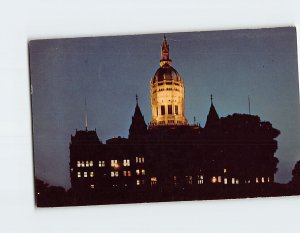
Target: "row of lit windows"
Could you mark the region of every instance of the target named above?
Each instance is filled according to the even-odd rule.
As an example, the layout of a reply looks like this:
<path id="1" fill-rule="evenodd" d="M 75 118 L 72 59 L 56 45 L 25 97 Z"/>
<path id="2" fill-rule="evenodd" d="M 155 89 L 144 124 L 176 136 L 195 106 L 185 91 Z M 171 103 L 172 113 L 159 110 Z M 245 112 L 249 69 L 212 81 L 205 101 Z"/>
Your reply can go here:
<path id="1" fill-rule="evenodd" d="M 77 161 L 77 167 L 93 167 L 93 161 Z M 117 168 L 119 167 L 118 160 L 111 160 L 111 167 Z M 144 163 L 144 157 L 136 157 L 136 163 Z M 123 166 L 130 166 L 130 160 L 128 159 L 124 159 L 123 162 Z M 105 161 L 103 160 L 101 161 L 99 161 L 98 166 L 101 167 L 105 167 Z"/>
<path id="2" fill-rule="evenodd" d="M 168 113 L 168 115 L 172 115 L 173 113 L 172 105 L 167 105 Z M 161 115 L 165 115 L 166 114 L 165 107 L 164 105 L 161 105 Z M 178 107 L 179 106 L 175 105 L 175 115 L 178 115 Z M 157 109 L 157 117 L 158 115 L 158 107 Z"/>
<path id="3" fill-rule="evenodd" d="M 86 178 L 86 176 L 87 178 L 89 173 L 89 177 L 94 177 L 94 173 L 92 170 L 91 172 L 87 173 L 89 172 L 77 172 L 77 176 L 78 178 L 82 177 L 82 176 Z"/>
<path id="4" fill-rule="evenodd" d="M 77 167 L 93 167 L 93 161 L 77 161 Z"/>
<path id="5" fill-rule="evenodd" d="M 137 169 L 136 172 L 137 175 L 145 175 L 145 170 L 143 169 Z"/>

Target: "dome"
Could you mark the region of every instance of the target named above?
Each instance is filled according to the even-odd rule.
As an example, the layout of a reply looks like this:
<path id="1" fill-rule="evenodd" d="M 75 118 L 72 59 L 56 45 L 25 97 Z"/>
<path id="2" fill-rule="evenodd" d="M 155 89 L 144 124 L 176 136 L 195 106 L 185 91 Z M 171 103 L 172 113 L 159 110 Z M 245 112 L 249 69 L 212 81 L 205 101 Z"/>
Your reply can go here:
<path id="1" fill-rule="evenodd" d="M 182 81 L 182 80 L 179 74 L 173 67 L 168 64 L 165 64 L 159 68 L 156 72 L 152 80 L 152 83 L 159 82 L 165 80 L 167 80 Z"/>

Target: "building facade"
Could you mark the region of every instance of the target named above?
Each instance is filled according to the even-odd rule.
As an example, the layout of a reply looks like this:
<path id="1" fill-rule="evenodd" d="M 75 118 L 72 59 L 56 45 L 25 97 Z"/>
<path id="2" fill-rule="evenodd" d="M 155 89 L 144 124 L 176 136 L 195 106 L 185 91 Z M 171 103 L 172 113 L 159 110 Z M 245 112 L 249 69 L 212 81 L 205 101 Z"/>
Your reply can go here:
<path id="1" fill-rule="evenodd" d="M 78 131 L 71 138 L 70 147 L 70 174 L 72 190 L 80 195 L 93 195 L 99 197 L 116 192 L 121 193 L 131 192 L 135 195 L 141 192 L 167 194 L 179 192 L 194 193 L 206 192 L 221 187 L 255 187 L 273 183 L 278 161 L 274 155 L 277 149 L 277 142 L 275 138 L 280 134 L 279 130 L 273 128 L 270 122 L 262 122 L 258 116 L 246 114 L 235 114 L 220 118 L 215 108 L 211 97 L 211 104 L 204 128 L 197 124 L 189 124 L 184 113 L 184 83 L 182 78 L 172 66 L 172 62 L 169 56 L 169 46 L 164 36 L 161 48 L 161 56 L 160 65 L 150 82 L 150 93 L 152 113 L 151 123 L 147 126 L 136 97 L 136 105 L 129 130 L 129 138 L 112 138 L 103 143 L 98 137 L 96 131 L 86 129 Z"/>

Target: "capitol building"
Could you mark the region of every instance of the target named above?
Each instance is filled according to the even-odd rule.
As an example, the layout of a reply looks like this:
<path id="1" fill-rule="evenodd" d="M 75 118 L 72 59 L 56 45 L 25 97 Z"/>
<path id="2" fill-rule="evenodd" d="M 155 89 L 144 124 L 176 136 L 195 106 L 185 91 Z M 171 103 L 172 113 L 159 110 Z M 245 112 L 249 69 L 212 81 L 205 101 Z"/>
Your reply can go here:
<path id="1" fill-rule="evenodd" d="M 277 145 L 276 137 L 280 134 L 279 130 L 273 128 L 271 123 L 261 121 L 259 116 L 235 113 L 224 117 L 219 116 L 213 102 L 213 96 L 211 96 L 211 105 L 208 111 L 206 123 L 203 127 L 195 123 L 189 123 L 185 115 L 185 92 L 184 79 L 173 66 L 170 57 L 170 46 L 165 35 L 161 45 L 161 57 L 158 67 L 150 81 L 151 121 L 146 123 L 136 95 L 136 104 L 129 129 L 128 138 L 119 137 L 108 139 L 104 144 L 97 134 L 96 130 L 89 130 L 87 126 L 82 130 L 78 130 L 72 135 L 69 147 L 70 151 L 70 175 L 72 190 L 81 200 L 107 200 L 114 196 L 122 196 L 126 202 L 163 201 L 175 200 L 175 196 L 188 197 L 185 199 L 210 199 L 221 193 L 225 197 L 226 193 L 241 190 L 245 193 L 266 187 L 274 182 L 274 174 L 276 173 L 278 160 L 275 156 Z M 149 81 L 145 79 L 145 86 Z"/>

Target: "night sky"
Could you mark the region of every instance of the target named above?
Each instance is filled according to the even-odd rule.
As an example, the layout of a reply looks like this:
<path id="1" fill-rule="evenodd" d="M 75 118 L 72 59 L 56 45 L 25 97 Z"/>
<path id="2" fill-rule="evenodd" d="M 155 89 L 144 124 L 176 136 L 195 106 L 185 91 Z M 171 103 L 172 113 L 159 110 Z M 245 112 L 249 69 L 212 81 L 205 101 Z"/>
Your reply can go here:
<path id="1" fill-rule="evenodd" d="M 84 129 L 85 97 L 87 101 L 88 129 L 96 129 L 99 137 L 104 142 L 110 138 L 119 136 L 127 137 L 135 105 L 135 95 L 138 94 L 140 107 L 148 124 L 151 117 L 149 83 L 155 72 L 159 68 L 160 50 L 163 34 L 144 35 L 45 40 L 30 41 L 30 52 L 31 83 L 33 88 L 32 107 L 35 173 L 37 177 L 52 185 L 58 185 L 70 189 L 69 170 L 69 146 L 71 134 L 75 134 L 76 129 Z M 170 49 L 170 57 L 173 61 L 173 66 L 185 81 L 185 114 L 190 123 L 193 123 L 193 116 L 203 127 L 210 107 L 210 94 L 214 95 L 214 104 L 220 117 L 235 113 L 248 113 L 248 94 L 251 100 L 251 114 L 260 116 L 263 121 L 269 121 L 282 132 L 277 139 L 279 148 L 275 155 L 279 158 L 278 171 L 275 178 L 277 182 L 288 182 L 291 177 L 291 171 L 296 161 L 300 159 L 300 122 L 296 33 L 295 28 L 277 28 L 271 29 L 222 31 L 180 33 L 166 34 Z"/>

